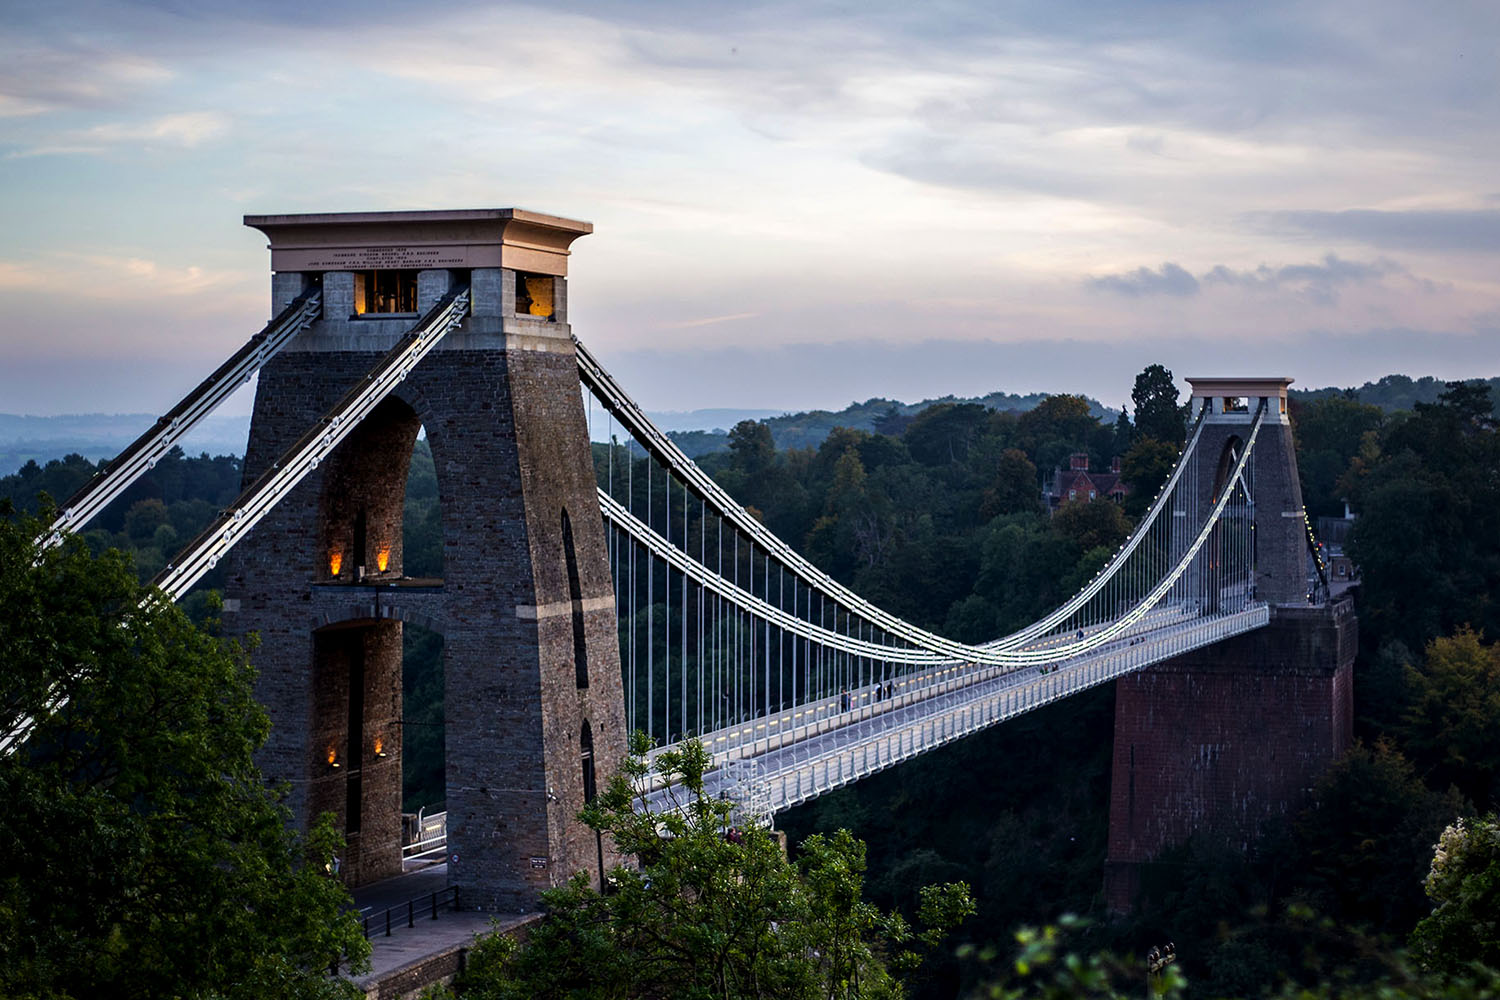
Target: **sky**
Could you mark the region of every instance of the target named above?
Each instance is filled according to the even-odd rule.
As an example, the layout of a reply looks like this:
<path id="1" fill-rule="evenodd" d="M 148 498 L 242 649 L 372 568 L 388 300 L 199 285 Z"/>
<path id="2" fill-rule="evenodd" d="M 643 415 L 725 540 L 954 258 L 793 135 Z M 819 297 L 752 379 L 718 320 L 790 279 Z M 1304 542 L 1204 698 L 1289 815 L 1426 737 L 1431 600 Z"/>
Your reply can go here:
<path id="1" fill-rule="evenodd" d="M 269 253 L 243 214 L 516 206 L 593 222 L 570 259 L 570 318 L 574 331 L 647 409 L 841 407 L 853 400 L 1036 391 L 1086 393 L 1113 407 L 1127 401 L 1135 373 L 1155 362 L 1182 376 L 1286 375 L 1299 386 L 1356 385 L 1392 372 L 1452 378 L 1500 375 L 1500 4 L 1483 2 L 1001 2 L 724 4 L 701 2 L 499 4 L 252 0 L 146 3 L 0 0 L 0 413 L 163 412 L 262 325 L 269 314 Z"/>

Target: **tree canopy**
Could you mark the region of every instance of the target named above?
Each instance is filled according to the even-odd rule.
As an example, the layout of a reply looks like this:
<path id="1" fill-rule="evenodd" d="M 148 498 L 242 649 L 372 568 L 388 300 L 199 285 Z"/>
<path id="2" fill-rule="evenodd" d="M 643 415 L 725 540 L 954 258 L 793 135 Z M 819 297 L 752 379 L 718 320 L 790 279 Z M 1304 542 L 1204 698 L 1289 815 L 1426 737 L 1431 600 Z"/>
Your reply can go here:
<path id="1" fill-rule="evenodd" d="M 1419 960 L 1434 970 L 1452 973 L 1466 972 L 1476 961 L 1493 970 L 1500 970 L 1500 822 L 1494 813 L 1475 819 L 1460 819 L 1445 829 L 1435 848 L 1425 888 L 1435 910 L 1418 924 L 1412 935 L 1412 946 Z"/>
<path id="2" fill-rule="evenodd" d="M 77 537 L 43 553 L 34 545 L 43 522 L 0 511 L 0 641 L 6 653 L 0 675 L 0 721 L 8 729 L 26 716 L 38 721 L 29 742 L 0 759 L 0 795 L 7 812 L 0 839 L 0 996 L 57 998 L 128 997 L 318 998 L 353 995 L 347 983 L 324 976 L 330 960 L 341 953 L 360 959 L 368 952 L 342 886 L 326 873 L 337 842 L 326 824 L 305 839 L 288 828 L 288 815 L 265 785 L 251 757 L 268 733 L 268 718 L 251 697 L 252 672 L 240 647 L 195 628 L 181 610 L 142 591 L 124 554 L 111 550 L 95 558 Z"/>
<path id="3" fill-rule="evenodd" d="M 1179 446 L 1184 442 L 1186 434 L 1186 416 L 1178 401 L 1180 395 L 1170 370 L 1159 364 L 1152 364 L 1137 375 L 1132 392 L 1132 402 L 1136 409 L 1135 426 L 1138 433 L 1169 445 Z"/>
<path id="4" fill-rule="evenodd" d="M 731 804 L 706 795 L 702 779 L 712 760 L 703 745 L 692 739 L 656 758 L 656 774 L 675 784 L 674 811 L 652 814 L 636 808 L 648 788 L 647 739 L 639 732 L 632 740 L 632 752 L 608 786 L 582 815 L 590 827 L 609 836 L 637 865 L 613 868 L 601 895 L 583 874 L 542 896 L 547 915 L 522 944 L 498 935 L 478 943 L 456 985 L 464 1000 L 545 1000 L 567 998 L 682 1000 L 764 997 L 814 1000 L 901 997 L 900 985 L 954 925 L 974 911 L 966 886 L 960 883 L 924 888 L 916 929 L 898 915 L 885 913 L 863 900 L 865 847 L 845 830 L 808 838 L 794 864 L 773 835 L 758 825 L 734 826 Z"/>

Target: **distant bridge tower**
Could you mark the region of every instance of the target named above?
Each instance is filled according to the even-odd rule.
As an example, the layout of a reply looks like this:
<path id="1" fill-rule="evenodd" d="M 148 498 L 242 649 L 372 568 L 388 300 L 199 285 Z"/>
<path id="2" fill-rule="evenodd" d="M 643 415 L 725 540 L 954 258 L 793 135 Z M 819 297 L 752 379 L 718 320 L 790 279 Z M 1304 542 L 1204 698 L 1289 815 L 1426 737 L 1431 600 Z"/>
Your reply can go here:
<path id="1" fill-rule="evenodd" d="M 515 209 L 252 216 L 244 220 L 271 240 L 273 314 L 315 284 L 322 288 L 322 317 L 265 366 L 260 375 L 244 471 L 248 483 L 303 434 L 433 307 L 467 286 L 472 311 L 323 464 L 289 494 L 231 555 L 224 620 L 236 634 L 257 633 L 258 694 L 275 724 L 261 761 L 269 777 L 290 782 L 292 807 L 300 824 L 330 810 L 349 843 L 343 870 L 346 881 L 360 885 L 401 871 L 402 625 L 416 622 L 443 634 L 449 875 L 468 907 L 531 909 L 540 891 L 615 859 L 575 815 L 624 750 L 623 698 L 610 573 L 567 310 L 567 249 L 591 225 Z M 442 514 L 442 578 L 410 580 L 403 572 L 402 522 L 409 458 L 419 428 L 424 429 L 435 461 Z"/>
<path id="2" fill-rule="evenodd" d="M 1207 409 L 1198 447 L 1205 459 L 1218 455 L 1217 475 L 1199 482 L 1203 500 L 1213 498 L 1243 446 L 1258 406 L 1269 409 L 1254 448 L 1250 494 L 1255 510 L 1256 596 L 1272 605 L 1269 626 L 1174 659 L 1117 680 L 1111 808 L 1106 867 L 1106 902 L 1117 911 L 1128 910 L 1141 886 L 1142 869 L 1160 852 L 1197 834 L 1212 836 L 1239 849 L 1249 847 L 1269 819 L 1297 810 L 1322 772 L 1347 749 L 1352 738 L 1352 667 L 1357 645 L 1357 622 L 1349 599 L 1312 603 L 1307 535 L 1287 403 L 1288 379 L 1190 379 L 1192 417 Z"/>

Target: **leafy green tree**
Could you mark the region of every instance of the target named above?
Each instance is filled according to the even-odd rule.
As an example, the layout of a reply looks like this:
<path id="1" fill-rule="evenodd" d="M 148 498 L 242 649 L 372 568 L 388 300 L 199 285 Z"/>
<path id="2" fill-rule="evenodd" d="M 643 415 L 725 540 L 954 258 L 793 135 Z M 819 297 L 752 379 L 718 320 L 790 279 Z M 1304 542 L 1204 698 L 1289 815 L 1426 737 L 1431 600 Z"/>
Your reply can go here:
<path id="1" fill-rule="evenodd" d="M 966 462 L 970 449 L 988 422 L 988 410 L 979 404 L 938 403 L 919 413 L 904 435 L 904 440 L 913 458 L 926 465 L 933 466 Z"/>
<path id="2" fill-rule="evenodd" d="M 1327 396 L 1306 404 L 1293 403 L 1291 415 L 1297 443 L 1297 460 L 1305 504 L 1312 516 L 1336 516 L 1342 512 L 1343 489 L 1341 482 L 1351 462 L 1359 453 L 1366 436 L 1378 432 L 1385 416 L 1377 406 L 1363 404 L 1346 396 Z"/>
<path id="3" fill-rule="evenodd" d="M 637 860 L 637 867 L 616 867 L 609 875 L 609 892 L 598 894 L 583 874 L 543 896 L 548 918 L 531 930 L 524 946 L 497 934 L 478 944 L 456 985 L 460 996 L 480 1000 L 546 1000 L 565 997 L 650 998 L 865 998 L 900 997 L 900 985 L 942 941 L 947 929 L 973 912 L 966 885 L 929 886 L 919 909 L 919 930 L 863 901 L 864 846 L 846 832 L 810 837 L 793 866 L 775 837 L 757 826 L 739 828 L 731 824 L 732 805 L 708 796 L 702 783 L 712 756 L 693 740 L 657 757 L 656 773 L 674 783 L 673 811 L 656 814 L 636 810 L 651 777 L 644 756 L 650 744 L 639 732 L 632 738 L 632 752 L 604 792 L 584 810 L 583 820 Z"/>
<path id="4" fill-rule="evenodd" d="M 729 444 L 733 464 L 739 471 L 752 476 L 762 472 L 775 461 L 775 446 L 770 428 L 765 423 L 752 420 L 744 420 L 737 423 L 729 432 Z"/>
<path id="5" fill-rule="evenodd" d="M 1100 548 L 1112 551 L 1125 541 L 1131 533 L 1132 525 L 1119 505 L 1105 497 L 1091 500 L 1077 499 L 1066 502 L 1054 513 L 1052 520 L 1053 529 L 1074 542 L 1083 551 Z"/>
<path id="6" fill-rule="evenodd" d="M 1148 509 L 1153 498 L 1170 475 L 1178 460 L 1178 447 L 1151 437 L 1138 437 L 1128 452 L 1123 456 L 1121 464 L 1121 477 L 1131 489 L 1125 500 L 1125 509 L 1133 516 L 1140 516 Z"/>
<path id="7" fill-rule="evenodd" d="M 338 843 L 325 821 L 305 840 L 289 829 L 289 816 L 264 785 L 252 758 L 268 732 L 268 718 L 251 697 L 252 671 L 238 646 L 196 629 L 179 609 L 142 591 L 124 554 L 112 550 L 96 559 L 76 537 L 43 553 L 34 546 L 43 521 L 13 516 L 0 510 L 0 643 L 6 654 L 0 673 L 0 723 L 7 731 L 28 717 L 37 721 L 29 742 L 0 759 L 0 798 L 7 807 L 0 833 L 0 996 L 57 998 L 130 997 L 315 998 L 356 995 L 347 982 L 325 977 L 330 960 L 342 953 L 361 961 L 368 951 L 343 887 L 326 873 Z"/>
<path id="8" fill-rule="evenodd" d="M 1500 971 L 1500 867 L 1500 823 L 1494 813 L 1477 819 L 1460 819 L 1445 829 L 1435 847 L 1431 867 L 1423 886 L 1434 905 L 1433 912 L 1418 924 L 1411 937 L 1412 948 L 1419 961 L 1429 969 L 1450 973 L 1466 971 L 1474 961 Z"/>
<path id="9" fill-rule="evenodd" d="M 1178 402 L 1180 394 L 1170 370 L 1159 364 L 1152 364 L 1137 375 L 1132 392 L 1132 401 L 1136 409 L 1135 426 L 1138 434 L 1177 447 L 1182 446 L 1186 436 L 1186 415 Z"/>
<path id="10" fill-rule="evenodd" d="M 1128 408 L 1123 406 L 1114 426 L 1111 445 L 1112 454 L 1123 456 L 1130 448 L 1136 438 L 1136 429 L 1129 419 Z"/>
<path id="11" fill-rule="evenodd" d="M 1480 808 L 1489 808 L 1497 799 L 1496 781 L 1500 778 L 1500 644 L 1484 644 L 1475 632 L 1465 627 L 1452 637 L 1441 637 L 1428 644 L 1421 667 L 1407 666 L 1406 679 L 1411 698 L 1402 729 L 1409 753 L 1439 788 L 1453 783 Z"/>
<path id="12" fill-rule="evenodd" d="M 1370 747 L 1358 743 L 1325 774 L 1314 790 L 1314 804 L 1298 816 L 1295 833 L 1302 848 L 1296 877 L 1300 897 L 1317 912 L 1348 925 L 1364 925 L 1379 933 L 1403 934 L 1427 911 L 1420 890 L 1428 848 L 1444 825 L 1460 808 L 1460 798 L 1429 791 L 1411 765 L 1391 743 L 1382 741 Z"/>
<path id="13" fill-rule="evenodd" d="M 1040 511 L 1040 487 L 1036 466 L 1021 449 L 1009 448 L 1001 454 L 991 485 L 984 491 L 980 515 L 986 520 L 998 514 L 1034 513 Z"/>
<path id="14" fill-rule="evenodd" d="M 1100 430 L 1098 420 L 1091 414 L 1088 400 L 1081 396 L 1060 394 L 1047 397 L 1033 409 L 1022 414 L 1017 421 L 1017 445 L 1029 453 L 1038 468 L 1049 469 L 1061 464 L 1071 452 L 1088 451 L 1096 433 Z"/>
<path id="15" fill-rule="evenodd" d="M 1466 623 L 1485 635 L 1500 635 L 1500 603 L 1491 598 L 1500 582 L 1500 476 L 1500 433 L 1488 408 L 1484 386 L 1451 382 L 1436 404 L 1419 404 L 1410 418 L 1390 420 L 1370 447 L 1361 446 L 1344 481 L 1358 514 L 1348 548 L 1363 577 L 1362 629 L 1378 640 L 1399 639 L 1411 649 L 1423 648 L 1434 637 L 1451 634 Z"/>
<path id="16" fill-rule="evenodd" d="M 1230 996 L 1261 996 L 1292 1000 L 1490 1000 L 1500 994 L 1500 970 L 1480 964 L 1452 974 L 1435 974 L 1414 966 L 1403 953 L 1386 948 L 1384 942 L 1317 916 L 1305 907 L 1292 907 L 1286 929 L 1301 943 L 1292 964 L 1268 971 L 1267 977 Z M 1165 940 L 1138 957 L 1120 958 L 1107 951 L 1084 954 L 1063 949 L 1069 936 L 1076 938 L 1084 922 L 1066 915 L 1055 926 L 1018 928 L 1014 936 L 1017 945 L 1013 959 L 977 995 L 999 1000 L 1120 1000 L 1145 994 L 1148 998 L 1227 994 L 1202 992 L 1200 983 L 1183 975 L 1177 961 L 1184 949 Z M 988 967 L 997 965 L 998 949 L 966 949 Z"/>

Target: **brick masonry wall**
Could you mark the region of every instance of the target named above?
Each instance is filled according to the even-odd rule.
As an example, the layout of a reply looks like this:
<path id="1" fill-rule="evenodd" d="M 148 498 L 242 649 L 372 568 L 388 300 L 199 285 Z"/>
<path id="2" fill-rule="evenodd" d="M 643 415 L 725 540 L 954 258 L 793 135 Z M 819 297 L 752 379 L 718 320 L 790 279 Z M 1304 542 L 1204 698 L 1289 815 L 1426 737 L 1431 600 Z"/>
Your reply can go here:
<path id="1" fill-rule="evenodd" d="M 1267 421 L 1260 430 L 1253 454 L 1253 497 L 1256 508 L 1256 596 L 1272 603 L 1306 603 L 1307 591 L 1306 564 L 1307 554 L 1302 499 L 1291 426 Z M 1205 509 L 1212 503 L 1217 485 L 1213 474 L 1215 463 L 1234 438 L 1241 441 L 1248 436 L 1249 424 L 1206 423 L 1197 447 L 1206 460 L 1199 478 L 1199 505 Z"/>
<path id="2" fill-rule="evenodd" d="M 1349 747 L 1352 736 L 1352 666 L 1357 644 L 1357 622 L 1350 601 L 1341 601 L 1324 607 L 1276 608 L 1267 627 L 1120 679 L 1116 684 L 1116 712 L 1106 884 L 1106 900 L 1114 911 L 1128 911 L 1138 885 L 1139 865 L 1195 834 L 1209 834 L 1242 851 L 1252 844 L 1268 820 L 1291 813 L 1304 804 L 1321 773 Z"/>
<path id="3" fill-rule="evenodd" d="M 393 647 L 399 664 L 400 618 L 407 615 L 444 635 L 450 880 L 461 887 L 466 904 L 513 911 L 535 908 L 538 893 L 585 869 L 598 878 L 599 844 L 575 818 L 584 801 L 580 733 L 586 720 L 593 733 L 599 786 L 625 750 L 623 701 L 609 567 L 571 339 L 564 324 L 508 317 L 503 307 L 515 276 L 487 271 L 475 285 L 475 315 L 433 352 L 323 468 L 313 472 L 231 553 L 226 596 L 239 603 L 225 625 L 243 634 L 258 632 L 259 696 L 272 715 L 274 730 L 261 759 L 268 776 L 291 782 L 291 803 L 301 823 L 340 797 L 326 761 L 327 744 L 347 735 L 347 666 L 339 689 L 340 627 L 366 634 L 366 730 L 400 711 L 399 673 L 380 667 Z M 401 332 L 396 324 L 376 319 L 342 320 L 329 313 L 261 373 L 246 463 L 247 478 L 259 473 L 371 367 Z M 440 590 L 414 593 L 328 582 L 327 546 L 346 535 L 357 500 L 363 500 L 370 536 L 390 529 L 399 538 L 401 488 L 417 423 L 426 430 L 436 466 L 443 522 L 444 580 Z M 400 856 L 384 832 L 385 814 L 371 796 L 399 801 L 399 762 L 385 782 L 367 779 L 358 851 L 351 849 L 351 880 L 369 880 Z M 570 512 L 582 599 L 571 598 L 562 539 L 562 510 Z M 591 683 L 579 689 L 573 659 L 575 617 L 583 623 Z"/>

